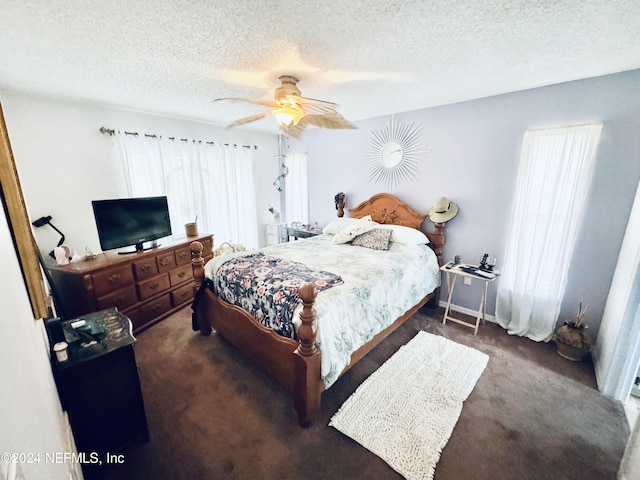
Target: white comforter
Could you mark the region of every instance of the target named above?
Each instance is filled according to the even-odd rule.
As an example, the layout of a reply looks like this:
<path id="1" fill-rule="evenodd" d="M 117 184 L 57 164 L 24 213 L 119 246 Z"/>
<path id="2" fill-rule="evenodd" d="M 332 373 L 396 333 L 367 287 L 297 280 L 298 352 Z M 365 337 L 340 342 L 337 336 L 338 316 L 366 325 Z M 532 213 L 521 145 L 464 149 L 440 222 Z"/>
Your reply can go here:
<path id="1" fill-rule="evenodd" d="M 332 244 L 332 235 L 324 235 L 268 247 L 261 249 L 265 254 L 307 264 L 314 269 L 328 271 L 341 276 L 345 283 L 318 293 L 315 305 L 317 313 L 317 344 L 322 353 L 321 374 L 327 388 L 336 381 L 340 373 L 349 363 L 351 354 L 394 321 L 440 285 L 440 278 L 437 259 L 433 251 L 426 245 L 407 245 L 391 242 L 389 250 L 374 250 L 349 244 L 337 245 Z M 225 255 L 210 260 L 205 267 L 205 275 L 212 280 L 218 267 L 230 257 Z M 297 309 L 295 318 L 299 322 Z"/>

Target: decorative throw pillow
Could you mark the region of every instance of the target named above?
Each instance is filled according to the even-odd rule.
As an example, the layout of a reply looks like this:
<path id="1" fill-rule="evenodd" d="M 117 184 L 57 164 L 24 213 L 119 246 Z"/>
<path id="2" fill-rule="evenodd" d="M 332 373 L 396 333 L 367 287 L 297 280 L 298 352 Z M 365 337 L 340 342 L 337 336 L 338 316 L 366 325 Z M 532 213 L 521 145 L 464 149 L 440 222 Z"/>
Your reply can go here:
<path id="1" fill-rule="evenodd" d="M 355 237 L 351 244 L 354 245 L 377 250 L 388 250 L 390 239 L 392 233 L 391 229 L 383 228 L 376 228 Z"/>
<path id="2" fill-rule="evenodd" d="M 327 234 L 334 235 L 338 233 L 343 229 L 355 223 L 358 219 L 350 217 L 337 217 L 324 227 L 322 231 L 323 234 Z"/>
<path id="3" fill-rule="evenodd" d="M 352 241 L 357 236 L 369 231 L 379 225 L 371 220 L 371 216 L 369 215 L 358 220 L 349 226 L 341 230 L 334 236 L 333 241 L 334 244 L 343 244 Z"/>

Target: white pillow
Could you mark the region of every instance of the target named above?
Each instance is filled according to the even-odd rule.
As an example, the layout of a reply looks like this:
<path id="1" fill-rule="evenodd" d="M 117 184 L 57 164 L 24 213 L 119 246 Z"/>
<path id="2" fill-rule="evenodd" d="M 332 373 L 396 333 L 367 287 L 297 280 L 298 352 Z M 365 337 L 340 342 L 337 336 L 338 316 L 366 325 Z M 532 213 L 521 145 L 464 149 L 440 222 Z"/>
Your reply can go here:
<path id="1" fill-rule="evenodd" d="M 378 225 L 377 223 L 372 221 L 371 216 L 369 215 L 357 220 L 347 227 L 342 229 L 334 236 L 333 241 L 334 244 L 343 244 L 352 241 L 355 237 L 371 230 Z"/>
<path id="2" fill-rule="evenodd" d="M 430 242 L 427 236 L 422 232 L 413 228 L 399 225 L 391 225 L 385 224 L 384 227 L 392 230 L 390 241 L 407 245 L 420 244 L 426 244 Z"/>
<path id="3" fill-rule="evenodd" d="M 325 234 L 335 235 L 341 230 L 351 225 L 357 221 L 357 218 L 347 217 L 337 217 L 328 224 L 322 229 L 322 233 Z"/>

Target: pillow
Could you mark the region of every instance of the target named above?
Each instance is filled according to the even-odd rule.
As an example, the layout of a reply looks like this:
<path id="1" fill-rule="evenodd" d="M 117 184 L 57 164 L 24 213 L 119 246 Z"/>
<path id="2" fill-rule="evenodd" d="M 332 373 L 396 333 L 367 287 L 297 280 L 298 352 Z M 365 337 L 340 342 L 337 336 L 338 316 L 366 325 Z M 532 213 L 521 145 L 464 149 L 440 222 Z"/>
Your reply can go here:
<path id="1" fill-rule="evenodd" d="M 337 217 L 328 224 L 322 229 L 322 233 L 325 234 L 335 235 L 341 230 L 351 225 L 357 221 L 357 218 L 345 217 Z"/>
<path id="2" fill-rule="evenodd" d="M 420 244 L 428 244 L 430 242 L 426 235 L 422 232 L 413 228 L 399 225 L 385 225 L 385 228 L 390 228 L 392 232 L 390 241 L 407 245 Z"/>
<path id="3" fill-rule="evenodd" d="M 371 230 L 379 224 L 373 222 L 370 215 L 366 216 L 357 220 L 347 227 L 342 229 L 334 236 L 333 241 L 334 244 L 343 244 L 352 241 L 355 237 Z"/>
<path id="4" fill-rule="evenodd" d="M 392 230 L 387 228 L 375 228 L 356 237 L 352 240 L 352 245 L 359 246 L 376 250 L 388 250 Z"/>

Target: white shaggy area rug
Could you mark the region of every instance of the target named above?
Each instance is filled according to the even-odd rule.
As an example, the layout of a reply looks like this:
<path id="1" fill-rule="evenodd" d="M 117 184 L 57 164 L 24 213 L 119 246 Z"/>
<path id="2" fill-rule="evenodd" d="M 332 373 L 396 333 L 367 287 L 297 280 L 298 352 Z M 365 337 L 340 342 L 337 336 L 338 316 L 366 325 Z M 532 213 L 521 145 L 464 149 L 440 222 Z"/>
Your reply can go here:
<path id="1" fill-rule="evenodd" d="M 377 370 L 357 389 L 332 418 L 329 424 L 353 439 L 388 463 L 393 469 L 408 479 L 432 479 L 442 450 L 450 437 L 461 412 L 463 403 L 469 395 L 486 366 L 489 358 L 486 354 L 436 335 L 421 331 L 412 340 L 402 347 Z"/>

